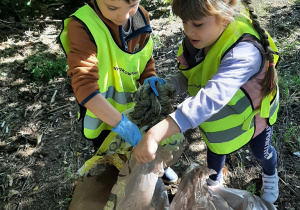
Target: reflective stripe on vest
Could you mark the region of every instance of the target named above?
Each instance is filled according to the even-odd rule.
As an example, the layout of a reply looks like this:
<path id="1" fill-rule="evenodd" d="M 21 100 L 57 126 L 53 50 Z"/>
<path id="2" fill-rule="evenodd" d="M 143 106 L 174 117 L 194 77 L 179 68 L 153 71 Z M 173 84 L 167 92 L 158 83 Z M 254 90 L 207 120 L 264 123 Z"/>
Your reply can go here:
<path id="1" fill-rule="evenodd" d="M 134 53 L 129 53 L 122 50 L 114 41 L 108 29 L 92 8 L 88 5 L 85 5 L 75 12 L 72 16 L 80 20 L 85 27 L 88 33 L 95 42 L 97 49 L 97 54 L 99 74 L 99 78 L 98 82 L 100 94 L 104 96 L 111 105 L 121 112 L 133 107 L 134 107 L 134 103 L 130 95 L 137 90 L 139 77 L 142 74 L 147 63 L 151 59 L 153 47 L 153 42 L 150 36 L 142 49 Z M 83 120 L 84 134 L 86 138 L 91 139 L 97 138 L 103 130 L 111 130 L 111 126 L 104 123 L 100 120 L 90 111 L 87 109 Z M 60 39 L 66 53 L 70 53 L 68 35 L 68 26 L 70 19 L 70 17 L 64 21 L 64 28 L 60 36 Z M 137 15 L 142 21 L 146 21 L 141 10 L 137 10 Z"/>
<path id="2" fill-rule="evenodd" d="M 272 125 L 276 122 L 277 118 L 277 114 L 279 109 L 279 89 L 277 84 L 277 86 L 276 94 L 275 96 L 271 102 L 269 116 L 268 121 L 269 125 Z"/>
<path id="3" fill-rule="evenodd" d="M 108 91 L 105 93 L 101 93 L 101 95 L 107 99 L 110 98 L 117 102 L 117 104 L 125 105 L 129 103 L 133 102 L 132 95 L 132 93 L 120 93 L 116 91 L 114 87 L 109 87 Z M 84 122 L 84 128 L 91 130 L 94 130 L 98 128 L 102 123 L 102 122 L 99 118 L 95 117 L 97 118 L 90 117 L 92 116 L 85 115 Z"/>
<path id="4" fill-rule="evenodd" d="M 255 115 L 261 111 L 253 109 L 251 100 L 241 87 L 227 105 L 200 125 L 199 126 L 204 140 L 211 151 L 218 154 L 228 154 L 238 149 L 247 143 L 253 136 L 255 132 Z M 188 91 L 191 96 L 195 96 L 201 88 L 205 86 L 208 80 L 210 80 L 217 71 L 224 54 L 231 49 L 246 36 L 252 36 L 259 40 L 259 34 L 254 30 L 249 21 L 251 21 L 243 16 L 235 17 L 235 21 L 230 23 L 224 31 L 219 39 L 212 47 L 204 59 L 197 65 L 188 69 L 181 69 L 183 73 L 188 80 Z M 269 106 L 264 106 L 265 111 L 267 109 L 269 120 L 269 124 L 275 124 L 278 108 L 278 89 L 276 95 L 271 104 L 270 96 L 267 96 L 264 100 Z M 269 36 L 270 45 L 276 53 L 277 49 L 274 44 L 273 40 Z M 183 48 L 181 44 L 178 53 L 178 58 L 183 52 Z M 278 62 L 278 55 L 274 60 L 275 64 Z M 179 64 L 179 68 L 183 68 L 183 66 Z"/>

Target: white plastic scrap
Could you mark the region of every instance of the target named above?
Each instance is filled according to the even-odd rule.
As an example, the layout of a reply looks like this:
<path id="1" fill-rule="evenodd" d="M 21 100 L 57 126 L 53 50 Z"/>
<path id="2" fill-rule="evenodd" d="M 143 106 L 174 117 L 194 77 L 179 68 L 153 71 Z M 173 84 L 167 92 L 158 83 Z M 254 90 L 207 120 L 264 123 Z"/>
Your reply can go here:
<path id="1" fill-rule="evenodd" d="M 299 151 L 292 153 L 298 157 L 300 157 L 300 151 Z"/>

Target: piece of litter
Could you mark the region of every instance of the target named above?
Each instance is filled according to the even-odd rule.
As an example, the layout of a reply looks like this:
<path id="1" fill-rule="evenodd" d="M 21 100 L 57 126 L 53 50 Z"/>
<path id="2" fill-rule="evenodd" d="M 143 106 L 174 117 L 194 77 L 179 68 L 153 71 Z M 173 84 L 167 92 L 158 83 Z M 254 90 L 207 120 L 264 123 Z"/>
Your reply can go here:
<path id="1" fill-rule="evenodd" d="M 8 175 L 7 175 L 9 182 L 9 186 L 11 187 L 13 183 L 13 180 L 12 176 Z"/>
<path id="2" fill-rule="evenodd" d="M 56 94 L 57 94 L 57 90 L 56 89 L 51 99 L 50 104 L 52 104 L 54 102 Z"/>
<path id="3" fill-rule="evenodd" d="M 300 157 L 300 151 L 296 151 L 298 152 L 294 152 L 293 154 L 299 157 Z"/>
<path id="4" fill-rule="evenodd" d="M 9 198 L 10 198 L 15 195 L 19 194 L 19 191 L 13 190 L 9 190 L 8 197 Z"/>
<path id="5" fill-rule="evenodd" d="M 43 134 L 39 135 L 41 134 L 37 134 L 36 136 L 37 140 L 37 144 L 38 146 L 41 142 Z"/>

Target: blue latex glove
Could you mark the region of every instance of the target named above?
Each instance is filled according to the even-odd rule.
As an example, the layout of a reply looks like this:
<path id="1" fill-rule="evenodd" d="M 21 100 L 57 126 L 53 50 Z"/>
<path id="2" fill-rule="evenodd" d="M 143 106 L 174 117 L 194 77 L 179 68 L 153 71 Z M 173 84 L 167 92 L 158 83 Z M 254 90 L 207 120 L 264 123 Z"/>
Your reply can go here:
<path id="1" fill-rule="evenodd" d="M 132 122 L 123 114 L 122 115 L 122 119 L 120 123 L 114 128 L 111 130 L 119 134 L 126 142 L 135 147 L 139 142 L 142 138 L 142 135 L 137 125 Z"/>
<path id="2" fill-rule="evenodd" d="M 166 84 L 168 82 L 163 79 L 155 76 L 151 76 L 153 77 L 148 78 L 145 80 L 143 85 L 147 84 L 148 82 L 150 85 L 150 86 L 155 94 L 157 97 L 158 95 L 158 93 L 156 88 L 155 83 L 158 82 L 162 85 Z"/>

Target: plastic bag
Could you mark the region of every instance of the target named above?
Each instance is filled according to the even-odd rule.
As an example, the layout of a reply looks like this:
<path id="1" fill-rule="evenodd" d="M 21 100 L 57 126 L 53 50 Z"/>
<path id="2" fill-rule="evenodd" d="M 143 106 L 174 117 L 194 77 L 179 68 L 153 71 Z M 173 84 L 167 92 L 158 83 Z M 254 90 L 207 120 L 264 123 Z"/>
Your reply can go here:
<path id="1" fill-rule="evenodd" d="M 174 197 L 170 206 L 170 210 L 182 210 L 191 209 L 204 210 L 223 209 L 221 210 L 231 209 L 221 196 L 219 196 L 212 192 L 208 187 L 206 183 L 206 179 L 207 179 L 209 175 L 214 173 L 214 171 L 210 169 L 206 168 L 201 168 L 196 165 L 192 165 L 187 171 L 187 173 L 184 178 L 179 185 L 178 190 Z"/>
<path id="2" fill-rule="evenodd" d="M 170 145 L 163 145 L 165 146 L 159 145 L 157 152 L 155 160 L 145 164 L 136 162 L 133 154 L 131 155 L 119 174 L 117 182 L 112 189 L 111 194 L 109 200 L 104 209 L 107 210 L 113 209 L 132 210 L 147 210 L 154 209 L 152 210 L 169 209 L 169 202 L 168 198 L 167 191 L 160 177 L 164 174 L 164 170 L 167 166 L 168 161 L 172 160 L 174 152 L 178 153 L 182 152 L 177 145 Z"/>
<path id="3" fill-rule="evenodd" d="M 206 181 L 209 175 L 215 173 L 214 171 L 205 167 L 201 167 L 194 164 L 189 169 L 187 174 L 179 185 L 177 193 L 173 199 L 169 209 L 172 210 L 184 210 L 188 209 L 207 210 L 217 209 L 240 210 L 271 210 L 276 209 L 274 205 L 267 202 L 254 195 L 247 191 L 229 188 L 217 187 L 208 187 Z"/>
<path id="4" fill-rule="evenodd" d="M 215 187 L 209 187 L 212 191 L 222 197 L 232 209 L 237 210 L 275 210 L 276 208 L 274 205 L 267 202 L 263 200 L 259 197 L 250 193 L 250 192 L 243 190 L 235 189 L 231 188 Z"/>

